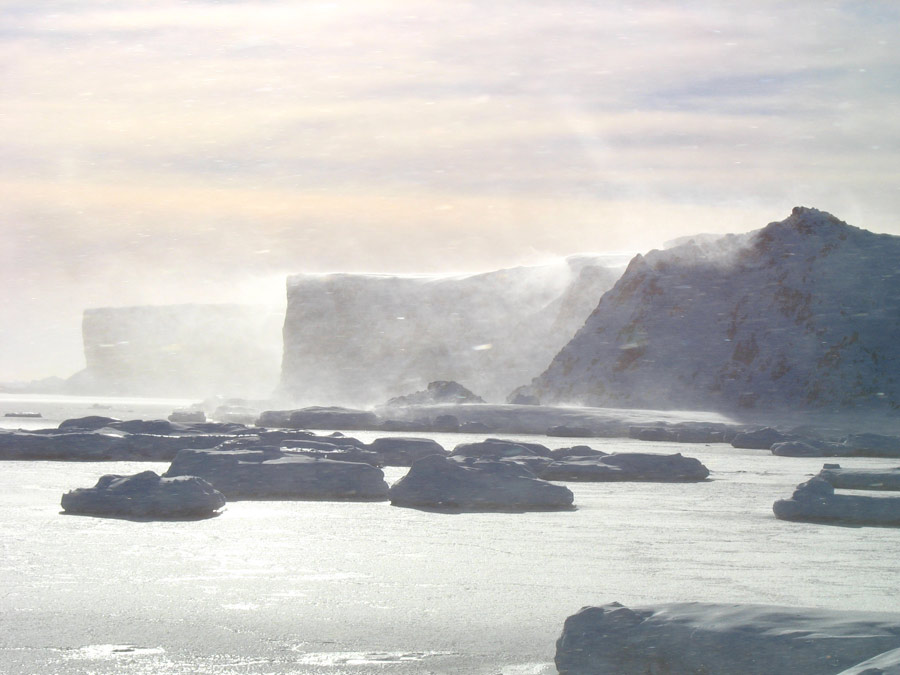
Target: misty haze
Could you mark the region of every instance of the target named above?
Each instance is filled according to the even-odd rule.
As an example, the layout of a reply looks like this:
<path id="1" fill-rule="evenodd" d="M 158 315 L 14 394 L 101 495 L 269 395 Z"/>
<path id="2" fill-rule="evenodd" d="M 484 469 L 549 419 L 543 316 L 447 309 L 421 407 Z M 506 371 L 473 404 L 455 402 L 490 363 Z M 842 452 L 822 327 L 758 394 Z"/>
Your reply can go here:
<path id="1" fill-rule="evenodd" d="M 900 672 L 900 263 L 897 9 L 882 3 L 760 2 L 741 10 L 717 0 L 672 5 L 650 0 L 613 8 L 590 3 L 281 2 L 27 3 L 11 0 L 0 14 L 4 111 L 0 116 L 0 275 L 4 288 L 0 329 L 0 617 L 0 671 L 14 673 L 129 673 L 577 675 L 661 673 L 847 675 Z"/>

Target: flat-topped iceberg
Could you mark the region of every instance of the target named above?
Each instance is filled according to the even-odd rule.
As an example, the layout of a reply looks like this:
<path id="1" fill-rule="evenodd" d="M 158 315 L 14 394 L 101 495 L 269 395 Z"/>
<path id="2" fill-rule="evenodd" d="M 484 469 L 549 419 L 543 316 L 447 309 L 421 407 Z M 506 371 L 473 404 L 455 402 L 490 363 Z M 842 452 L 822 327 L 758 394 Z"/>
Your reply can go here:
<path id="1" fill-rule="evenodd" d="M 65 493 L 61 500 L 62 509 L 67 513 L 73 514 L 154 520 L 159 519 L 197 519 L 211 516 L 226 503 L 225 497 L 205 480 L 194 476 L 161 477 L 151 470 L 129 476 L 115 475 L 102 476 L 94 488 L 81 488 Z"/>
<path id="2" fill-rule="evenodd" d="M 876 497 L 836 494 L 834 486 L 823 478 L 815 477 L 798 485 L 790 499 L 776 501 L 772 507 L 776 517 L 783 520 L 835 523 L 860 525 L 900 525 L 900 497 Z"/>
<path id="3" fill-rule="evenodd" d="M 258 426 L 300 429 L 332 429 L 355 430 L 378 429 L 381 424 L 381 419 L 375 414 L 369 411 L 333 406 L 312 406 L 294 410 L 272 411 L 266 411 L 262 413 L 257 421 Z"/>
<path id="4" fill-rule="evenodd" d="M 614 453 L 608 455 L 586 456 L 572 456 L 557 460 L 540 471 L 539 476 L 545 480 L 562 481 L 641 481 L 664 482 L 692 482 L 705 480 L 709 475 L 708 468 L 695 458 L 685 457 L 679 453 L 667 455 L 644 453 Z"/>
<path id="5" fill-rule="evenodd" d="M 390 497 L 392 505 L 444 511 L 520 511 L 572 509 L 574 498 L 572 492 L 565 487 L 540 480 L 526 468 L 513 462 L 460 457 L 452 459 L 438 455 L 431 455 L 415 462 L 408 473 L 390 488 Z"/>
<path id="6" fill-rule="evenodd" d="M 380 456 L 384 465 L 389 466 L 410 466 L 417 460 L 433 454 L 446 455 L 446 450 L 434 440 L 426 438 L 406 437 L 384 437 L 375 440 L 369 444 L 369 449 Z"/>
<path id="7" fill-rule="evenodd" d="M 231 500 L 254 499 L 301 500 L 379 501 L 388 499 L 388 486 L 380 469 L 365 463 L 338 461 L 293 454 L 274 448 L 265 449 L 211 450 L 182 450 L 174 459 L 165 476 L 195 475 L 207 480 Z"/>
<path id="8" fill-rule="evenodd" d="M 884 654 L 900 647 L 900 614 L 834 611 L 773 606 L 700 603 L 670 603 L 630 609 L 616 602 L 597 607 L 586 607 L 567 619 L 557 645 L 555 662 L 560 675 L 620 675 L 632 673 L 666 673 L 682 675 L 701 673 L 720 675 L 835 675 L 845 672 L 875 674 L 883 671 L 853 669 L 857 665 L 879 656 L 896 661 L 896 655 Z"/>
<path id="9" fill-rule="evenodd" d="M 855 469 L 843 468 L 837 464 L 830 465 L 826 464 L 817 476 L 829 482 L 836 489 L 900 491 L 900 467 L 880 470 L 866 469 Z"/>

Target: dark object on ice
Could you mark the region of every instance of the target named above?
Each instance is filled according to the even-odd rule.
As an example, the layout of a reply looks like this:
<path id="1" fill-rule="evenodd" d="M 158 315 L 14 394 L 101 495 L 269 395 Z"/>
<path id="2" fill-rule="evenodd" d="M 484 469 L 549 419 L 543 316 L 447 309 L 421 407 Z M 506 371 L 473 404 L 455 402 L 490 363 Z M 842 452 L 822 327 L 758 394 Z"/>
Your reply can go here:
<path id="1" fill-rule="evenodd" d="M 132 434 L 142 434 L 165 435 L 181 433 L 187 431 L 185 426 L 168 421 L 159 419 L 155 420 L 146 420 L 136 419 L 134 420 L 120 421 L 112 422 L 106 425 L 107 427 Z"/>
<path id="2" fill-rule="evenodd" d="M 68 513 L 84 515 L 105 516 L 138 519 L 196 519 L 209 517 L 226 504 L 225 497 L 204 480 L 193 475 L 174 478 L 159 476 L 151 470 L 130 476 L 108 475 L 101 477 L 94 488 L 80 488 L 64 494 L 61 501 L 62 508 Z"/>
<path id="3" fill-rule="evenodd" d="M 641 453 L 616 453 L 608 455 L 589 457 L 570 457 L 553 462 L 539 473 L 540 477 L 546 480 L 563 481 L 619 481 L 686 482 L 704 481 L 709 475 L 709 470 L 697 459 L 683 456 L 679 453 L 668 455 Z"/>
<path id="4" fill-rule="evenodd" d="M 391 406 L 479 403 L 486 403 L 483 399 L 459 383 L 452 381 L 433 381 L 428 384 L 426 389 L 408 395 L 391 398 L 386 405 Z"/>
<path id="5" fill-rule="evenodd" d="M 296 410 L 282 411 L 266 411 L 262 413 L 257 421 L 257 426 L 302 429 L 370 430 L 380 428 L 381 422 L 378 416 L 369 411 L 337 407 L 322 407 L 314 406 Z"/>
<path id="6" fill-rule="evenodd" d="M 677 433 L 670 429 L 660 426 L 631 426 L 629 429 L 629 437 L 634 439 L 646 441 L 669 442 L 677 442 Z"/>
<path id="7" fill-rule="evenodd" d="M 559 460 L 571 457 L 597 457 L 609 454 L 602 451 L 594 449 L 585 445 L 578 445 L 569 447 L 556 449 L 551 451 L 552 459 Z"/>
<path id="8" fill-rule="evenodd" d="M 470 421 L 461 423 L 458 430 L 461 433 L 488 433 L 496 430 L 491 425 L 481 421 Z"/>
<path id="9" fill-rule="evenodd" d="M 77 461 L 171 461 L 179 450 L 187 448 L 210 448 L 235 438 L 231 435 L 211 434 L 153 435 L 149 434 L 108 433 L 71 428 L 62 430 L 8 431 L 0 430 L 0 460 Z"/>
<path id="10" fill-rule="evenodd" d="M 288 450 L 293 454 L 303 454 L 308 456 L 348 461 L 364 462 L 376 466 L 382 466 L 382 460 L 379 454 L 369 449 L 366 444 L 357 439 L 340 435 L 317 435 L 313 432 L 302 430 L 272 430 L 258 429 L 256 433 L 236 435 L 221 444 L 217 449 L 226 450 L 240 449 L 245 450 L 253 449 L 258 450 L 279 449 Z"/>
<path id="11" fill-rule="evenodd" d="M 776 501 L 772 507 L 776 517 L 783 520 L 862 525 L 900 525 L 900 497 L 875 497 L 835 494 L 835 488 L 826 480 L 818 476 L 798 485 L 790 499 Z"/>
<path id="12" fill-rule="evenodd" d="M 385 465 L 382 457 L 379 453 L 369 450 L 362 449 L 349 445 L 345 446 L 331 445 L 310 441 L 285 441 L 273 449 L 280 449 L 290 456 L 297 455 L 321 459 L 328 459 L 337 461 L 365 463 L 375 467 L 381 467 Z M 265 445 L 254 449 L 266 449 Z"/>
<path id="13" fill-rule="evenodd" d="M 900 438 L 896 437 L 872 433 L 850 434 L 843 441 L 843 445 L 850 451 L 846 454 L 856 456 L 885 457 L 900 457 Z"/>
<path id="14" fill-rule="evenodd" d="M 817 476 L 825 480 L 837 489 L 867 490 L 900 491 L 900 467 L 881 470 L 859 469 L 844 469 L 838 464 L 826 464 Z"/>
<path id="15" fill-rule="evenodd" d="M 21 411 L 17 412 L 13 412 L 5 413 L 5 417 L 18 418 L 42 418 L 42 414 L 40 412 Z"/>
<path id="16" fill-rule="evenodd" d="M 277 445 L 284 442 L 293 441 L 309 441 L 329 444 L 338 447 L 352 446 L 361 449 L 367 449 L 367 444 L 355 438 L 346 436 L 318 435 L 312 432 L 304 430 L 298 430 L 278 429 L 274 430 L 256 429 L 253 435 L 258 437 L 265 445 Z"/>
<path id="17" fill-rule="evenodd" d="M 370 449 L 381 456 L 384 466 L 411 466 L 414 461 L 433 454 L 446 455 L 447 451 L 439 444 L 432 439 L 405 437 L 388 437 L 376 439 L 369 445 Z"/>
<path id="18" fill-rule="evenodd" d="M 539 444 L 523 442 L 516 442 L 498 439 L 488 439 L 481 442 L 456 445 L 451 455 L 458 458 L 471 458 L 501 460 L 522 465 L 537 475 L 552 462 L 552 456 L 550 450 L 544 446 Z"/>
<path id="19" fill-rule="evenodd" d="M 120 422 L 118 419 L 104 416 L 86 416 L 86 417 L 66 419 L 57 426 L 60 429 L 81 430 L 88 431 L 99 429 L 107 426 L 111 423 Z"/>
<path id="20" fill-rule="evenodd" d="M 0 431 L 0 459 L 9 460 L 68 460 L 85 461 L 134 459 L 121 437 L 104 435 L 92 432 L 80 432 L 53 434 L 44 434 L 16 431 L 8 432 Z"/>
<path id="21" fill-rule="evenodd" d="M 435 432 L 455 433 L 460 430 L 460 423 L 457 417 L 453 415 L 445 414 L 437 417 L 430 423 L 430 429 Z"/>
<path id="22" fill-rule="evenodd" d="M 507 403 L 515 405 L 528 405 L 533 406 L 540 405 L 540 399 L 535 395 L 524 392 L 517 390 L 512 392 L 507 398 Z"/>
<path id="23" fill-rule="evenodd" d="M 675 434 L 675 442 L 684 443 L 717 443 L 730 442 L 737 433 L 734 428 L 722 423 L 688 422 L 684 422 L 670 426 Z"/>
<path id="24" fill-rule="evenodd" d="M 382 422 L 380 429 L 384 431 L 398 432 L 419 431 L 426 430 L 429 426 L 427 422 L 405 420 L 387 419 Z"/>
<path id="25" fill-rule="evenodd" d="M 545 446 L 535 443 L 523 442 L 489 438 L 482 442 L 458 444 L 450 454 L 457 456 L 496 459 L 524 455 L 533 455 L 545 457 L 552 457 L 551 451 Z"/>
<path id="26" fill-rule="evenodd" d="M 738 433 L 731 441 L 731 445 L 736 448 L 745 449 L 770 449 L 774 444 L 794 440 L 795 438 L 770 427 L 765 427 L 752 431 Z"/>
<path id="27" fill-rule="evenodd" d="M 205 413 L 201 410 L 175 410 L 167 417 L 168 421 L 180 424 L 190 424 L 205 423 L 207 420 Z"/>
<path id="28" fill-rule="evenodd" d="M 630 438 L 646 441 L 688 443 L 713 443 L 730 442 L 737 432 L 731 427 L 723 423 L 701 422 L 684 422 L 673 424 L 669 424 L 665 422 L 657 422 L 650 424 L 640 424 L 629 426 L 628 433 Z"/>
<path id="29" fill-rule="evenodd" d="M 387 500 L 388 488 L 381 470 L 365 463 L 337 461 L 284 453 L 274 447 L 258 450 L 185 450 L 177 454 L 165 476 L 196 475 L 207 480 L 231 500 L 240 499 L 372 501 Z"/>
<path id="30" fill-rule="evenodd" d="M 585 427 L 573 427 L 565 425 L 557 425 L 547 429 L 546 434 L 547 436 L 556 437 L 592 437 L 592 432 Z"/>
<path id="31" fill-rule="evenodd" d="M 900 674 L 900 647 L 877 655 L 867 660 L 841 672 L 837 675 L 896 675 Z"/>
<path id="32" fill-rule="evenodd" d="M 614 602 L 600 607 L 587 607 L 567 618 L 561 636 L 557 641 L 555 662 L 560 675 L 619 675 L 635 673 L 649 673 L 737 675 L 820 675 L 844 673 L 879 673 L 883 671 L 857 670 L 857 665 L 881 655 L 881 664 L 897 657 L 887 652 L 900 646 L 900 614 L 865 612 L 845 612 L 776 606 L 699 603 L 671 603 L 631 609 Z"/>
<path id="33" fill-rule="evenodd" d="M 222 422 L 235 423 L 245 425 L 253 425 L 259 416 L 259 412 L 251 407 L 235 405 L 220 405 L 212 412 L 211 418 Z"/>
<path id="34" fill-rule="evenodd" d="M 829 449 L 829 446 L 797 440 L 774 443 L 771 447 L 772 454 L 778 456 L 801 457 L 837 456 L 837 453 Z"/>
<path id="35" fill-rule="evenodd" d="M 566 488 L 538 479 L 527 469 L 512 462 L 468 459 L 457 461 L 438 455 L 431 455 L 415 462 L 408 473 L 390 488 L 390 497 L 392 505 L 435 510 L 454 511 L 519 511 L 572 509 L 574 498 L 572 492 Z"/>

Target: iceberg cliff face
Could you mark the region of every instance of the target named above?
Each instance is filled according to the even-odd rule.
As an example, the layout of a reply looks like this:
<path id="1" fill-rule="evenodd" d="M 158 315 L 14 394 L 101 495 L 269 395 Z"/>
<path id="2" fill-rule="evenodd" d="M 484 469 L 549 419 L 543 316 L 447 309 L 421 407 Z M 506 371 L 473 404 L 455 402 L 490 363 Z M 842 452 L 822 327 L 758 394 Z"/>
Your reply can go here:
<path id="1" fill-rule="evenodd" d="M 186 304 L 182 305 L 146 306 L 89 309 L 84 312 L 82 324 L 86 369 L 69 379 L 68 388 L 75 393 L 157 396 L 194 396 L 203 397 L 219 394 L 244 397 L 268 397 L 277 384 L 279 363 L 281 312 L 261 306 Z"/>
<path id="2" fill-rule="evenodd" d="M 814 409 L 897 408 L 900 404 L 900 237 L 862 231 L 816 209 L 796 207 L 789 218 L 744 235 L 699 240 L 633 258 L 624 275 L 602 299 L 578 334 L 559 352 L 545 372 L 522 390 L 548 402 L 571 402 L 610 406 L 732 410 L 742 408 L 775 409 L 783 407 Z"/>
<path id="3" fill-rule="evenodd" d="M 512 387 L 531 376 L 571 338 L 604 293 L 621 273 L 620 259 L 583 256 L 549 265 L 508 269 L 465 277 L 424 277 L 350 274 L 298 275 L 288 278 L 281 393 L 300 403 L 366 405 L 419 390 L 434 380 L 455 380 L 488 400 L 500 400 Z"/>

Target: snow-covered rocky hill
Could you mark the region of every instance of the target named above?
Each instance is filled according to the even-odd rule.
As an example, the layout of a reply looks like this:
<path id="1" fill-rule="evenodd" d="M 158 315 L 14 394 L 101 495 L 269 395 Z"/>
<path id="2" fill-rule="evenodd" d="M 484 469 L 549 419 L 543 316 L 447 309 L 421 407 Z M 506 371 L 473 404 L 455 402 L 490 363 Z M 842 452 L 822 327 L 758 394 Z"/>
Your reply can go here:
<path id="1" fill-rule="evenodd" d="M 288 278 L 281 394 L 295 401 L 318 404 L 368 405 L 418 391 L 434 380 L 455 380 L 486 399 L 501 400 L 511 388 L 531 377 L 566 344 L 621 273 L 625 260 L 620 256 L 577 256 L 546 265 L 506 269 L 464 277 L 343 274 L 300 274 Z"/>
<path id="2" fill-rule="evenodd" d="M 730 410 L 816 409 L 820 410 L 893 409 L 900 407 L 900 237 L 873 233 L 848 225 L 828 213 L 797 206 L 788 218 L 747 234 L 702 239 L 634 258 L 613 288 L 605 294 L 583 327 L 552 361 L 546 371 L 518 392 L 537 396 L 543 403 L 564 402 L 603 406 Z"/>

